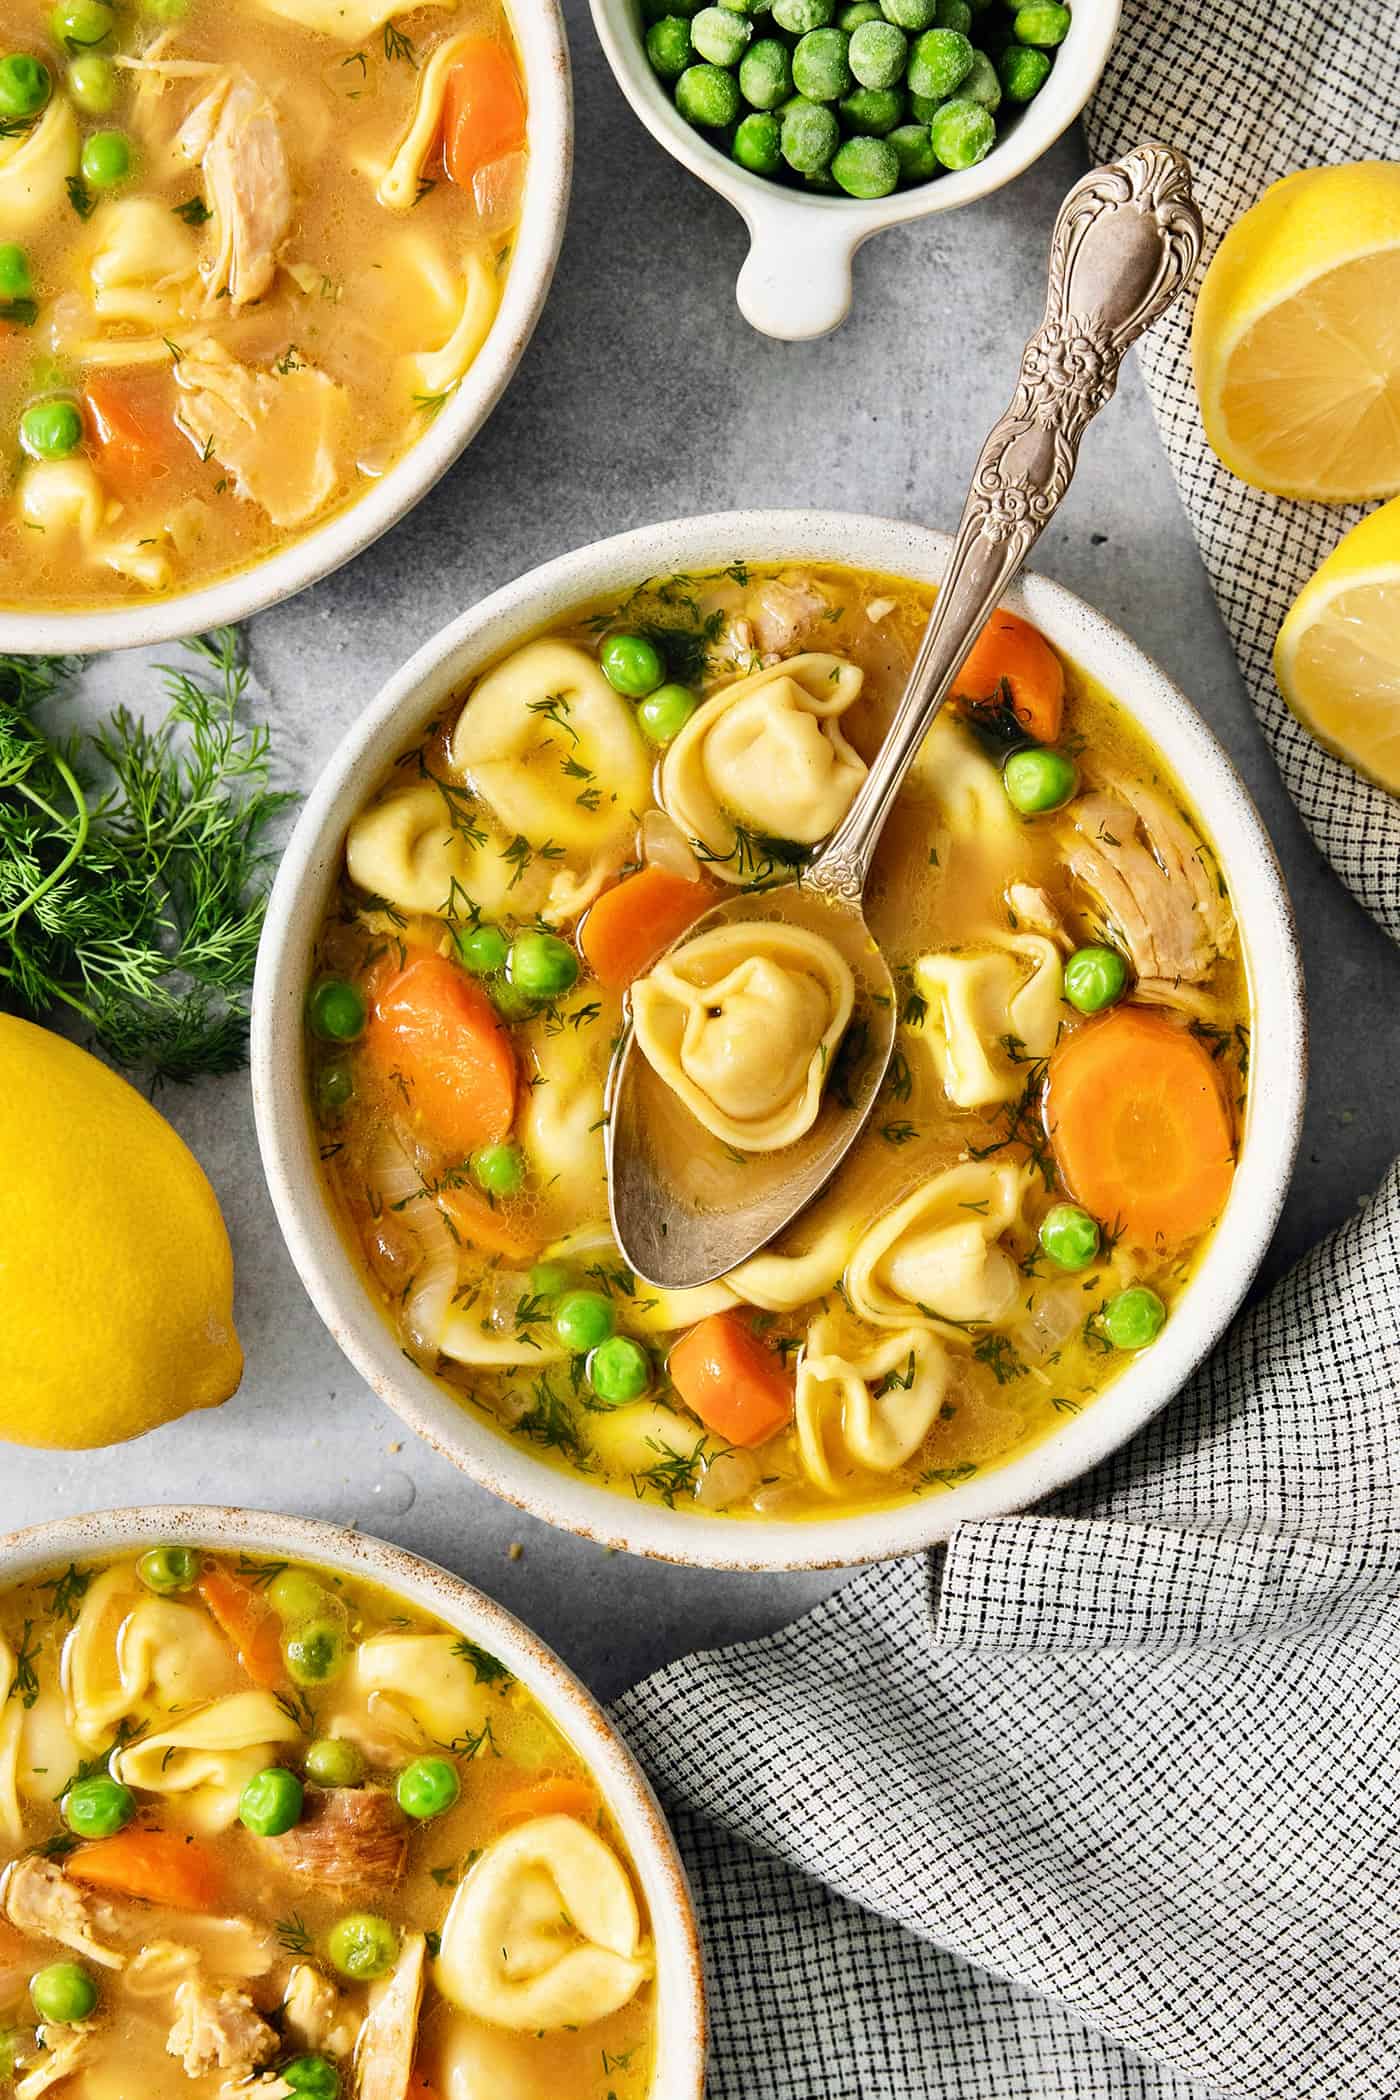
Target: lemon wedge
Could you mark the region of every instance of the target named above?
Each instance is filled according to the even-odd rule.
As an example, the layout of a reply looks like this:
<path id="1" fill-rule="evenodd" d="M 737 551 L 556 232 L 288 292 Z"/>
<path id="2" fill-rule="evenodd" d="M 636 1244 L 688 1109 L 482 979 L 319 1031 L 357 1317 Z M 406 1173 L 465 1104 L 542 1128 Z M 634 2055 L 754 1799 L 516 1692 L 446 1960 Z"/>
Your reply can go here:
<path id="1" fill-rule="evenodd" d="M 1313 737 L 1391 794 L 1400 795 L 1400 501 L 1397 497 L 1354 527 L 1321 565 L 1294 602 L 1279 633 L 1274 654 L 1275 675 L 1287 704 Z"/>
<path id="2" fill-rule="evenodd" d="M 1223 463 L 1244 481 L 1278 495 L 1341 502 L 1368 500 L 1400 491 L 1400 163 L 1363 162 L 1298 171 L 1272 186 L 1230 229 L 1210 265 L 1198 300 L 1192 338 L 1193 368 L 1206 436 Z"/>

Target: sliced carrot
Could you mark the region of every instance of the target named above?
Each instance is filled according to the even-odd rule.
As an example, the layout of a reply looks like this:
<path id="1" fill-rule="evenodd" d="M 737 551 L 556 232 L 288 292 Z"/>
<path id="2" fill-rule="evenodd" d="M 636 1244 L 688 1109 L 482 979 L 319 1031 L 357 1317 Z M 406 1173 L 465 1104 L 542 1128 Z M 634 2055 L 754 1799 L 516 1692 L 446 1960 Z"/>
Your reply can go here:
<path id="1" fill-rule="evenodd" d="M 693 881 L 653 863 L 600 895 L 583 920 L 579 944 L 596 978 L 608 989 L 625 989 L 680 935 L 719 900 L 714 886 L 701 880 Z"/>
<path id="2" fill-rule="evenodd" d="M 64 1871 L 72 1879 L 92 1887 L 137 1898 L 174 1909 L 212 1913 L 223 1906 L 225 1883 L 216 1855 L 195 1838 L 133 1825 L 115 1836 L 83 1845 L 64 1863 Z"/>
<path id="3" fill-rule="evenodd" d="M 1128 1005 L 1074 1032 L 1050 1056 L 1044 1119 L 1062 1177 L 1077 1200 L 1108 1228 L 1139 1248 L 1162 1249 L 1177 1246 L 1206 1230 L 1223 1211 L 1234 1171 L 1232 1126 L 1216 1065 L 1199 1039 L 1164 1015 Z"/>
<path id="4" fill-rule="evenodd" d="M 202 1570 L 197 1586 L 202 1599 L 234 1649 L 239 1664 L 255 1685 L 277 1691 L 285 1687 L 286 1675 L 282 1654 L 280 1621 L 256 1585 L 212 1562 Z"/>
<path id="5" fill-rule="evenodd" d="M 464 1187 L 442 1191 L 439 1201 L 462 1240 L 485 1254 L 499 1255 L 517 1263 L 532 1259 L 539 1249 L 539 1239 L 522 1228 L 506 1209 L 493 1205 L 470 1189 Z"/>
<path id="6" fill-rule="evenodd" d="M 547 1815 L 559 1814 L 592 1821 L 598 1807 L 598 1797 L 595 1789 L 586 1781 L 562 1775 L 556 1775 L 504 1793 L 497 1803 L 498 1820 L 503 1823 L 513 1823 Z"/>
<path id="7" fill-rule="evenodd" d="M 436 2089 L 429 2083 L 419 2069 L 415 2065 L 405 2095 L 405 2100 L 440 2100 Z"/>
<path id="8" fill-rule="evenodd" d="M 765 1346 L 736 1311 L 723 1311 L 704 1319 L 672 1348 L 668 1363 L 670 1379 L 681 1397 L 706 1426 L 731 1445 L 748 1446 L 760 1444 L 786 1424 L 792 1413 L 794 1381 L 777 1356 Z"/>
<path id="9" fill-rule="evenodd" d="M 1054 743 L 1062 726 L 1065 679 L 1062 662 L 1038 630 L 1006 608 L 998 608 L 987 621 L 954 683 L 954 693 L 977 708 L 995 705 L 1004 684 L 1014 713 L 1030 736 L 1040 743 Z"/>
<path id="10" fill-rule="evenodd" d="M 381 1074 L 401 1088 L 425 1133 L 448 1151 L 461 1154 L 508 1135 L 514 1116 L 517 1075 L 511 1044 L 486 994 L 453 961 L 431 953 L 410 954 L 407 964 L 383 988 L 375 1002 L 364 1040 L 366 1051 Z"/>
<path id="11" fill-rule="evenodd" d="M 453 182 L 470 188 L 476 171 L 526 143 L 526 110 L 519 76 L 508 50 L 498 41 L 481 37 L 465 47 L 448 72 L 444 95 L 443 136 L 445 169 Z"/>
<path id="12" fill-rule="evenodd" d="M 173 421 L 171 385 L 165 374 L 96 375 L 86 382 L 83 399 L 92 440 L 103 469 L 128 478 L 157 479 L 169 472 L 184 442 Z"/>

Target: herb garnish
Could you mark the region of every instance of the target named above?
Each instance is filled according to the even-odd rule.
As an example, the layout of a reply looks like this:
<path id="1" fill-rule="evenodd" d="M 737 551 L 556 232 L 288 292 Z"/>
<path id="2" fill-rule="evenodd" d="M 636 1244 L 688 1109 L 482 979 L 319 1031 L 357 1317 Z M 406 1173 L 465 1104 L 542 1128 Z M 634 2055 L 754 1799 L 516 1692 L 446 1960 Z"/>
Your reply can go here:
<path id="1" fill-rule="evenodd" d="M 513 1673 L 495 1655 L 464 1636 L 454 1644 L 453 1653 L 470 1666 L 477 1682 L 483 1684 L 498 1684 L 503 1689 L 514 1682 Z"/>

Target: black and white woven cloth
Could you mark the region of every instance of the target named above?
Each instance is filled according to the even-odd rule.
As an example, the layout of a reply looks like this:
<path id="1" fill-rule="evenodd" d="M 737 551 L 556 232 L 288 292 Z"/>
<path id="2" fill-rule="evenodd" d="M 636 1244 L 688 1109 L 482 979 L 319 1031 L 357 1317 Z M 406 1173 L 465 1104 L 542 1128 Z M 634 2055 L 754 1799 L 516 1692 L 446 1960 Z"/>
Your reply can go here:
<path id="1" fill-rule="evenodd" d="M 1312 0 L 1272 0 L 1267 8 L 1242 7 L 1237 0 L 1129 0 L 1104 82 L 1085 118 L 1092 157 L 1104 160 L 1147 138 L 1158 137 L 1188 153 L 1207 229 L 1206 262 L 1227 229 L 1277 179 L 1304 166 L 1400 156 L 1400 16 L 1389 0 L 1351 0 L 1319 6 Z M 1274 640 L 1294 595 L 1363 511 L 1272 498 L 1239 482 L 1218 463 L 1202 435 L 1189 370 L 1190 301 L 1184 301 L 1141 341 L 1138 356 L 1163 442 L 1249 689 L 1287 785 L 1320 847 L 1346 883 L 1395 938 L 1400 938 L 1400 802 L 1366 782 L 1316 744 L 1295 722 L 1277 691 L 1270 664 Z"/>
<path id="2" fill-rule="evenodd" d="M 1098 1472 L 1039 1513 L 963 1527 L 944 1554 L 872 1568 L 779 1635 L 672 1664 L 624 1697 L 614 1712 L 672 1811 L 693 1878 L 708 1955 L 714 2028 L 711 2100 L 1222 2100 L 1396 2100 L 1400 2092 L 1400 1167 L 1372 1203 L 1245 1318 L 1168 1412 Z"/>

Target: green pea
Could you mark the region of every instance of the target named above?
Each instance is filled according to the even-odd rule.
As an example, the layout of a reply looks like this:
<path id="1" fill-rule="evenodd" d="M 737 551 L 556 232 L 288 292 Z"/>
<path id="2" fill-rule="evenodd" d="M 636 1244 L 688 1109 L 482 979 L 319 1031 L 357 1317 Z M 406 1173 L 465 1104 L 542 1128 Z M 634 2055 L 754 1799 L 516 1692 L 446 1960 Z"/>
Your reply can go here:
<path id="1" fill-rule="evenodd" d="M 564 1296 L 556 1307 L 553 1325 L 559 1341 L 572 1353 L 586 1353 L 597 1348 L 614 1334 L 615 1316 L 612 1304 L 605 1294 L 588 1290 L 575 1290 Z"/>
<path id="2" fill-rule="evenodd" d="M 414 1760 L 399 1773 L 394 1790 L 398 1804 L 405 1814 L 416 1820 L 425 1821 L 439 1816 L 452 1808 L 460 1796 L 461 1786 L 457 1768 L 449 1759 L 439 1756 L 424 1756 Z"/>
<path id="3" fill-rule="evenodd" d="M 303 1812 L 304 1792 L 302 1782 L 293 1772 L 281 1767 L 269 1767 L 252 1776 L 243 1787 L 239 1803 L 239 1818 L 250 1832 L 261 1837 L 276 1837 L 292 1829 L 299 1821 Z"/>
<path id="4" fill-rule="evenodd" d="M 327 1953 L 332 1964 L 340 1974 L 353 1982 L 372 1981 L 385 1975 L 393 1968 L 398 1956 L 399 1936 L 394 1926 L 375 1913 L 348 1913 L 332 1927 L 327 1940 Z"/>
<path id="5" fill-rule="evenodd" d="M 87 1970 L 77 1962 L 61 1961 L 45 1966 L 31 1978 L 29 1989 L 34 2010 L 45 2025 L 66 2025 L 86 2020 L 95 2010 L 100 1999 L 97 1984 Z"/>
<path id="6" fill-rule="evenodd" d="M 659 651 L 650 640 L 636 634 L 616 633 L 605 638 L 600 650 L 600 666 L 609 683 L 620 693 L 636 699 L 644 698 L 662 684 L 665 678 L 665 664 Z M 686 79 L 695 73 L 710 74 L 717 70 L 712 66 L 699 66 L 689 69 Z M 738 95 L 735 83 L 730 79 L 729 85 Z"/>
<path id="7" fill-rule="evenodd" d="M 952 171 L 970 168 L 985 158 L 995 141 L 995 121 L 990 111 L 981 105 L 961 97 L 954 97 L 943 104 L 931 121 L 930 132 L 934 153 L 942 165 Z"/>
<path id="8" fill-rule="evenodd" d="M 952 29 L 966 36 L 970 31 L 973 17 L 972 9 L 966 0 L 937 0 L 935 23 L 938 27 Z"/>
<path id="9" fill-rule="evenodd" d="M 745 54 L 739 66 L 739 82 L 743 98 L 758 112 L 775 111 L 792 93 L 792 77 L 790 56 L 787 46 L 771 36 L 755 42 Z"/>
<path id="10" fill-rule="evenodd" d="M 22 121 L 38 116 L 48 101 L 52 90 L 52 80 L 48 67 L 40 60 L 24 52 L 0 56 L 0 118 Z"/>
<path id="11" fill-rule="evenodd" d="M 732 74 L 711 64 L 697 63 L 687 68 L 676 81 L 675 98 L 678 111 L 691 125 L 708 129 L 722 129 L 737 119 L 740 107 L 739 85 Z M 657 684 L 664 674 L 658 673 Z"/>
<path id="12" fill-rule="evenodd" d="M 994 66 L 985 53 L 974 49 L 972 68 L 957 91 L 961 99 L 974 101 L 994 114 L 1002 102 L 1002 86 Z"/>
<path id="13" fill-rule="evenodd" d="M 589 1383 L 596 1397 L 608 1405 L 622 1405 L 638 1399 L 646 1391 L 651 1379 L 651 1364 L 646 1349 L 626 1335 L 614 1335 L 597 1346 L 587 1358 L 585 1368 Z"/>
<path id="14" fill-rule="evenodd" d="M 836 18 L 837 26 L 845 30 L 848 35 L 853 35 L 855 30 L 866 22 L 884 20 L 878 0 L 850 0 L 850 4 L 840 8 Z"/>
<path id="15" fill-rule="evenodd" d="M 97 53 L 87 52 L 73 57 L 68 65 L 66 79 L 69 94 L 77 107 L 87 114 L 100 116 L 110 113 L 117 99 L 117 74 L 111 60 Z"/>
<path id="16" fill-rule="evenodd" d="M 871 136 L 858 136 L 846 140 L 836 153 L 831 164 L 832 175 L 843 190 L 856 198 L 871 199 L 887 196 L 897 188 L 899 176 L 899 159 L 894 149 L 882 138 Z"/>
<path id="17" fill-rule="evenodd" d="M 342 980 L 325 979 L 313 988 L 309 1005 L 309 1019 L 313 1031 L 324 1040 L 336 1042 L 352 1042 L 363 1033 L 367 1017 L 365 1003 L 359 991 L 351 984 Z"/>
<path id="18" fill-rule="evenodd" d="M 737 164 L 761 176 L 772 177 L 781 171 L 781 124 L 777 116 L 768 110 L 753 110 L 736 127 L 730 153 Z M 643 710 L 652 709 L 655 696 L 651 696 L 639 709 L 640 724 L 653 742 L 664 743 L 669 740 L 665 734 L 658 734 L 643 717 Z"/>
<path id="19" fill-rule="evenodd" d="M 517 1194 L 523 1186 L 525 1175 L 524 1158 L 519 1148 L 507 1141 L 480 1147 L 471 1157 L 471 1170 L 480 1187 L 491 1196 L 508 1197 Z"/>
<path id="20" fill-rule="evenodd" d="M 1049 75 L 1052 61 L 1043 52 L 1013 43 L 1002 52 L 997 67 L 1002 89 L 1010 102 L 1020 105 L 1028 104 L 1041 89 Z"/>
<path id="21" fill-rule="evenodd" d="M 114 130 L 91 133 L 83 144 L 80 160 L 80 167 L 83 179 L 92 190 L 105 190 L 117 187 L 131 176 L 134 164 L 133 148 L 124 133 Z"/>
<path id="22" fill-rule="evenodd" d="M 30 457 L 39 460 L 57 460 L 70 456 L 83 441 L 83 424 L 77 405 L 67 399 L 57 399 L 36 404 L 25 410 L 20 419 L 19 436 L 21 447 Z"/>
<path id="23" fill-rule="evenodd" d="M 836 10 L 836 0 L 773 0 L 772 15 L 776 25 L 794 36 L 801 36 L 815 29 L 827 26 L 833 21 Z"/>
<path id="24" fill-rule="evenodd" d="M 936 18 L 937 0 L 881 0 L 882 11 L 886 19 L 895 25 L 914 33 L 925 31 L 934 25 Z"/>
<path id="25" fill-rule="evenodd" d="M 306 2100 L 338 2100 L 341 2088 L 340 2074 L 330 2060 L 318 2054 L 305 2054 L 281 2065 L 274 2074 L 296 2093 L 306 2096 Z"/>
<path id="26" fill-rule="evenodd" d="M 168 1595 L 190 1590 L 198 1578 L 201 1565 L 200 1555 L 189 1547 L 177 1544 L 162 1544 L 147 1550 L 137 1562 L 137 1575 L 144 1585 L 158 1595 Z"/>
<path id="27" fill-rule="evenodd" d="M 464 966 L 474 974 L 487 975 L 504 967 L 509 944 L 502 930 L 493 924 L 482 922 L 471 928 L 457 932 L 455 940 L 459 957 Z"/>
<path id="28" fill-rule="evenodd" d="M 1076 775 L 1072 762 L 1058 751 L 1043 746 L 1014 751 L 1006 760 L 1003 770 L 1004 789 L 1013 806 L 1024 815 L 1042 814 L 1060 808 L 1075 793 Z M 946 166 L 951 164 L 941 149 L 936 119 L 931 131 L 934 149 Z M 977 111 L 989 128 L 993 121 L 986 111 Z M 963 105 L 970 112 L 976 105 Z"/>
<path id="29" fill-rule="evenodd" d="M 1156 1293 L 1144 1286 L 1133 1286 L 1118 1294 L 1108 1302 L 1102 1314 L 1101 1324 L 1106 1335 L 1115 1348 L 1126 1351 L 1137 1351 L 1149 1346 L 1161 1331 L 1166 1319 L 1166 1307 Z"/>
<path id="30" fill-rule="evenodd" d="M 1052 1207 L 1041 1222 L 1038 1233 L 1039 1243 L 1047 1255 L 1059 1268 L 1072 1272 L 1082 1270 L 1093 1262 L 1099 1250 L 1100 1234 L 1096 1221 L 1079 1206 L 1065 1202 Z"/>
<path id="31" fill-rule="evenodd" d="M 348 1062 L 338 1060 L 321 1066 L 317 1074 L 315 1086 L 317 1108 L 323 1120 L 333 1121 L 354 1097 L 356 1091 L 353 1071 Z"/>
<path id="32" fill-rule="evenodd" d="M 285 1624 L 325 1615 L 332 1602 L 331 1594 L 321 1581 L 305 1570 L 297 1567 L 287 1567 L 278 1572 L 267 1586 L 268 1602 Z"/>
<path id="33" fill-rule="evenodd" d="M 843 98 L 839 106 L 840 116 L 847 129 L 857 134 L 880 140 L 893 130 L 905 113 L 905 97 L 899 89 L 857 88 Z M 833 160 L 832 171 L 839 183 L 840 179 Z M 871 194 L 888 194 L 883 190 Z"/>
<path id="34" fill-rule="evenodd" d="M 792 72 L 796 91 L 814 103 L 835 101 L 850 91 L 853 81 L 847 58 L 848 39 L 845 33 L 833 26 L 805 33 L 795 46 L 792 57 Z"/>
<path id="35" fill-rule="evenodd" d="M 950 29 L 930 28 L 917 37 L 912 45 L 907 73 L 908 86 L 913 93 L 941 101 L 955 94 L 958 87 L 972 69 L 973 50 L 967 36 Z"/>
<path id="36" fill-rule="evenodd" d="M 706 0 L 642 0 L 642 13 L 645 20 L 652 23 L 668 16 L 692 17 Z"/>
<path id="37" fill-rule="evenodd" d="M 557 1261 L 546 1260 L 534 1265 L 529 1272 L 529 1290 L 532 1295 L 548 1301 L 556 1299 L 573 1286 L 574 1274 L 567 1264 Z"/>
<path id="38" fill-rule="evenodd" d="M 535 1000 L 546 1001 L 566 993 L 577 981 L 580 971 L 579 957 L 571 945 L 556 934 L 532 930 L 517 935 L 510 947 L 506 962 L 506 973 L 509 982 Z"/>
<path id="39" fill-rule="evenodd" d="M 364 1756 L 355 1744 L 343 1737 L 317 1738 L 308 1747 L 304 1763 L 307 1777 L 316 1784 L 325 1787 L 354 1787 L 364 1779 L 366 1766 Z"/>
<path id="40" fill-rule="evenodd" d="M 76 1781 L 69 1789 L 63 1800 L 62 1815 L 69 1828 L 79 1838 L 98 1839 L 113 1836 L 130 1822 L 136 1811 L 135 1798 L 129 1789 L 108 1775 L 103 1774 Z"/>
<path id="41" fill-rule="evenodd" d="M 637 708 L 637 720 L 648 740 L 659 745 L 667 744 L 678 734 L 698 706 L 698 697 L 682 684 L 668 682 L 646 697 Z M 759 111 L 744 119 L 738 127 L 734 144 L 734 159 L 760 173 L 771 174 L 777 172 L 780 156 L 780 122 L 771 112 Z M 740 137 L 754 124 L 760 129 L 749 131 L 744 149 L 740 152 Z"/>
<path id="42" fill-rule="evenodd" d="M 1015 12 L 1012 25 L 1014 38 L 1022 45 L 1039 48 L 1054 48 L 1063 42 L 1071 25 L 1071 11 L 1057 0 L 1029 0 Z"/>
<path id="43" fill-rule="evenodd" d="M 683 16 L 665 16 L 652 24 L 646 34 L 646 50 L 653 69 L 663 80 L 675 80 L 692 63 L 693 49 L 689 22 Z"/>
<path id="44" fill-rule="evenodd" d="M 98 45 L 111 35 L 115 25 L 115 11 L 102 0 L 60 0 L 49 17 L 54 40 L 71 53 Z"/>
<path id="45" fill-rule="evenodd" d="M 702 8 L 691 20 L 691 40 L 699 57 L 719 66 L 735 66 L 753 37 L 753 26 L 748 18 L 717 5 L 710 5 Z"/>
<path id="46" fill-rule="evenodd" d="M 5 302 L 28 299 L 33 296 L 33 281 L 27 254 L 22 246 L 13 242 L 0 244 L 0 300 Z"/>
<path id="47" fill-rule="evenodd" d="M 872 89 L 892 88 L 902 80 L 908 56 L 908 38 L 905 32 L 893 24 L 880 20 L 863 22 L 851 34 L 847 57 L 851 72 L 858 83 Z"/>
<path id="48" fill-rule="evenodd" d="M 1113 1005 L 1122 997 L 1127 985 L 1128 971 L 1126 960 L 1117 950 L 1101 945 L 1093 945 L 1076 950 L 1065 965 L 1063 987 L 1065 999 L 1080 1013 L 1088 1015 L 1096 1014 Z"/>
<path id="49" fill-rule="evenodd" d="M 921 183 L 930 179 L 938 172 L 939 165 L 933 152 L 927 124 L 907 123 L 898 126 L 888 134 L 888 142 L 895 151 L 899 162 L 901 182 L 907 184 Z"/>
<path id="50" fill-rule="evenodd" d="M 719 0 L 727 11 L 746 16 L 756 16 L 768 10 L 769 0 Z"/>
<path id="51" fill-rule="evenodd" d="M 348 1659 L 348 1649 L 344 1627 L 334 1618 L 323 1617 L 305 1621 L 288 1634 L 283 1644 L 283 1655 L 289 1675 L 300 1685 L 309 1686 L 327 1683 L 341 1674 Z"/>
<path id="52" fill-rule="evenodd" d="M 795 96 L 786 106 L 782 116 L 781 148 L 784 159 L 797 172 L 804 175 L 820 175 L 827 171 L 840 140 L 838 120 L 829 108 Z"/>

